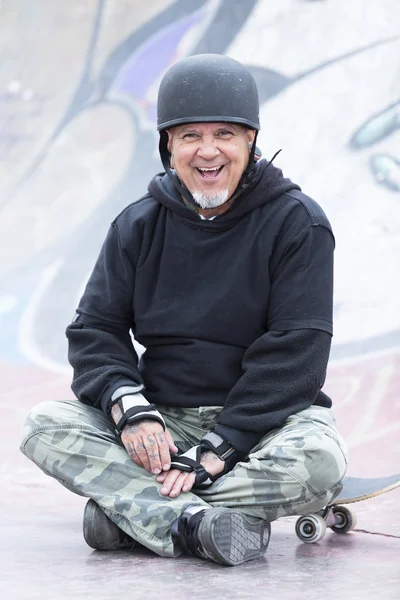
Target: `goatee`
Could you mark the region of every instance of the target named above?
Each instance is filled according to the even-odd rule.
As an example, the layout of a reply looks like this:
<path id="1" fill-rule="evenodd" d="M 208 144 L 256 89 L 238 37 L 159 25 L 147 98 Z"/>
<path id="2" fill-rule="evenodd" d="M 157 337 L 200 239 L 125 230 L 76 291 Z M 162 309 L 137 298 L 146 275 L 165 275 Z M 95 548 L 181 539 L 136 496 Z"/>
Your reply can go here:
<path id="1" fill-rule="evenodd" d="M 218 207 L 225 203 L 228 199 L 228 189 L 217 192 L 211 193 L 205 193 L 197 191 L 192 193 L 193 198 L 198 205 L 203 209 L 210 209 Z"/>

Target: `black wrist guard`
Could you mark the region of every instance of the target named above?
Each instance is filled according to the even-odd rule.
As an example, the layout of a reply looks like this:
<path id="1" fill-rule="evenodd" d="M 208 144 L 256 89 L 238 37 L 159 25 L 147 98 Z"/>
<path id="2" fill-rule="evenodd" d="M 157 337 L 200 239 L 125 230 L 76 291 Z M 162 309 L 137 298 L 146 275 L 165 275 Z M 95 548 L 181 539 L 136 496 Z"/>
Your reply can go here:
<path id="1" fill-rule="evenodd" d="M 199 489 L 209 487 L 213 482 L 232 469 L 235 465 L 244 455 L 240 453 L 226 440 L 214 432 L 208 432 L 201 440 L 199 445 L 193 447 L 188 451 L 178 457 L 174 457 L 171 463 L 171 469 L 174 468 L 187 472 L 195 472 L 196 475 L 194 487 Z M 212 450 L 225 464 L 224 469 L 218 474 L 213 476 L 209 474 L 200 462 L 202 453 Z"/>
<path id="2" fill-rule="evenodd" d="M 212 431 L 204 436 L 201 440 L 201 445 L 213 451 L 219 458 L 225 462 L 225 468 L 224 472 L 229 472 L 244 455 L 239 452 L 226 440 L 219 435 Z"/>
<path id="3" fill-rule="evenodd" d="M 166 429 L 165 421 L 154 404 L 150 404 L 141 393 L 135 393 L 137 394 L 123 395 L 112 399 L 111 409 L 113 405 L 118 404 L 122 414 L 119 420 L 115 425 L 115 431 L 119 437 L 123 429 L 127 424 L 131 424 L 146 419 L 152 419 L 157 421 L 162 425 L 164 430 Z"/>

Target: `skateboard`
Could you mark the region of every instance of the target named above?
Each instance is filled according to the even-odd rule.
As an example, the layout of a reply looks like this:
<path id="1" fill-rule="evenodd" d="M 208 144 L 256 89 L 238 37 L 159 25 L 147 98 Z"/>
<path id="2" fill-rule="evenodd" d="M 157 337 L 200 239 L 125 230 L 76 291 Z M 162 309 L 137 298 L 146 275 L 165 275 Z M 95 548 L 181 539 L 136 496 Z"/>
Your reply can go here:
<path id="1" fill-rule="evenodd" d="M 305 515 L 298 518 L 295 527 L 297 537 L 303 542 L 311 544 L 320 541 L 324 536 L 328 527 L 337 534 L 344 534 L 354 529 L 357 521 L 356 514 L 348 505 L 381 495 L 399 487 L 400 487 L 400 474 L 377 478 L 364 478 L 346 477 L 343 482 L 343 487 L 340 493 L 333 501 L 320 511 L 314 514 Z"/>

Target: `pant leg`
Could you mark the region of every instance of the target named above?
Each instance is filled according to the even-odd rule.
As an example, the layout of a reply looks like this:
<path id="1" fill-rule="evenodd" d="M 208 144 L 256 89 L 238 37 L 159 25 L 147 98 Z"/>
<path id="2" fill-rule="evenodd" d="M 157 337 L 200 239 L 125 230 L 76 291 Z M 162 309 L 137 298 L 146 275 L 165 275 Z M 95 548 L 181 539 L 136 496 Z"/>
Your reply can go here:
<path id="1" fill-rule="evenodd" d="M 140 543 L 161 556 L 177 556 L 180 552 L 179 548 L 174 546 L 170 531 L 171 523 L 188 504 L 207 504 L 193 493 L 184 493 L 174 499 L 160 495 L 161 484 L 156 481 L 155 476 L 133 463 L 126 451 L 114 434 L 111 422 L 100 410 L 84 405 L 78 401 L 45 402 L 33 408 L 25 423 L 21 451 L 47 474 L 53 477 L 70 490 L 80 495 L 93 498 L 110 518 L 123 530 Z M 198 409 L 168 409 L 165 414 L 167 425 L 178 447 L 183 451 L 196 444 L 205 431 L 198 424 Z"/>
<path id="2" fill-rule="evenodd" d="M 272 431 L 264 437 L 249 455 L 248 460 L 237 464 L 233 470 L 219 479 L 209 488 L 198 494 L 212 506 L 225 506 L 239 509 L 245 513 L 272 521 L 283 516 L 307 514 L 321 509 L 339 493 L 347 466 L 347 456 L 346 445 L 337 430 L 332 410 L 320 407 L 312 407 L 289 417 L 283 428 Z"/>
<path id="3" fill-rule="evenodd" d="M 27 419 L 21 450 L 47 474 L 54 477 L 69 489 L 83 496 L 92 497 L 118 526 L 142 544 L 162 556 L 177 556 L 180 550 L 174 546 L 170 533 L 170 524 L 188 504 L 235 507 L 248 514 L 261 517 L 271 521 L 282 516 L 312 512 L 321 508 L 340 490 L 340 482 L 346 471 L 346 456 L 345 445 L 336 430 L 332 411 L 318 407 L 313 407 L 289 418 L 284 427 L 265 436 L 250 454 L 248 460 L 238 464 L 233 471 L 217 480 L 209 489 L 181 495 L 174 499 L 159 495 L 161 485 L 156 482 L 155 477 L 133 463 L 115 436 L 110 422 L 102 412 L 74 401 L 44 403 L 34 408 Z M 208 429 L 212 427 L 221 409 L 212 407 L 193 409 L 159 407 L 179 449 L 183 451 L 196 444 Z"/>

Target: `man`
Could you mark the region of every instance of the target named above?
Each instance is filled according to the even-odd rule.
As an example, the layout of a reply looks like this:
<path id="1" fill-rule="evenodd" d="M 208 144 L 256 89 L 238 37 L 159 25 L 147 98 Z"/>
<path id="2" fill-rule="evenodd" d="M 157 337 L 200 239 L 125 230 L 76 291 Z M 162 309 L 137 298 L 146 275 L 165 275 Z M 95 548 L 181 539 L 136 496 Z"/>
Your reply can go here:
<path id="1" fill-rule="evenodd" d="M 95 549 L 133 548 L 138 542 L 162 556 L 178 556 L 182 551 L 229 566 L 263 556 L 268 546 L 271 521 L 283 516 L 318 511 L 338 493 L 346 470 L 346 448 L 336 428 L 329 398 L 322 392 L 332 335 L 332 274 L 334 240 L 329 223 L 320 207 L 270 163 L 258 159 L 259 106 L 256 85 L 247 68 L 227 57 L 213 54 L 192 56 L 171 67 L 161 82 L 158 101 L 158 129 L 160 133 L 160 154 L 166 173 L 154 177 L 145 196 L 127 207 L 113 222 L 67 335 L 74 374 L 72 388 L 79 401 L 44 403 L 33 409 L 27 420 L 21 450 L 43 470 L 76 493 L 89 497 L 84 516 L 84 538 Z M 138 361 L 129 332 L 147 349 Z"/>

